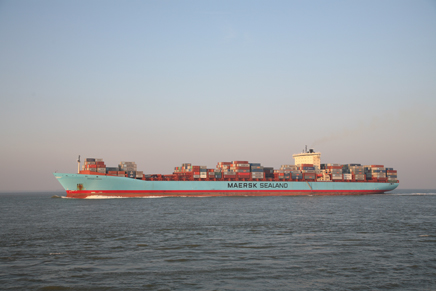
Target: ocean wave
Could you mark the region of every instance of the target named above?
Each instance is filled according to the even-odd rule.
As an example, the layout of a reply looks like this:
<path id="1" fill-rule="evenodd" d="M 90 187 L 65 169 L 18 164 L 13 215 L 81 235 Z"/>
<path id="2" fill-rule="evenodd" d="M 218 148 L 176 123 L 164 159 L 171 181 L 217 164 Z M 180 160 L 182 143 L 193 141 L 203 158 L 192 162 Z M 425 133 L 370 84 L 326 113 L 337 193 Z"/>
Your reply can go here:
<path id="1" fill-rule="evenodd" d="M 387 193 L 385 194 L 396 196 L 432 196 L 436 195 L 436 193 L 422 193 L 419 192 L 415 193 Z"/>

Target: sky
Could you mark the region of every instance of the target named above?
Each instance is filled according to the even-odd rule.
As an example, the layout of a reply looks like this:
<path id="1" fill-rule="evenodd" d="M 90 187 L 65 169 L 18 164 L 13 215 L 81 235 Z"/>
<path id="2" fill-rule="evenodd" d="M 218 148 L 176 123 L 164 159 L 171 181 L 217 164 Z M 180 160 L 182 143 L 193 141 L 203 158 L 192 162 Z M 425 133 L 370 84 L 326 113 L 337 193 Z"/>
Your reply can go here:
<path id="1" fill-rule="evenodd" d="M 170 174 L 176 166 L 186 163 L 214 167 L 220 161 L 245 160 L 276 168 L 283 164 L 294 164 L 293 154 L 301 152 L 305 145 L 321 153 L 321 163 L 345 163 L 380 164 L 397 169 L 401 188 L 436 190 L 436 0 L 288 1 L 241 0 L 237 1 L 114 1 L 0 0 L 0 171 L 0 192 L 31 191 L 63 191 L 53 172 L 77 173 L 77 156 L 102 158 L 108 166 L 115 166 L 121 161 L 134 161 L 144 173 Z"/>

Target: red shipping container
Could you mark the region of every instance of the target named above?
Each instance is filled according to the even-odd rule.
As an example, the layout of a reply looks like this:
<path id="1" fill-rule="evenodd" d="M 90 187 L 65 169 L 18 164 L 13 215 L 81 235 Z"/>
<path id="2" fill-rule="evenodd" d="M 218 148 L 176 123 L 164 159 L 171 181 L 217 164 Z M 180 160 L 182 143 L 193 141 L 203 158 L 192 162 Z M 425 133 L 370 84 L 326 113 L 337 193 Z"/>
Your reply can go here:
<path id="1" fill-rule="evenodd" d="M 397 173 L 397 170 L 387 170 L 387 173 Z"/>
<path id="2" fill-rule="evenodd" d="M 251 175 L 251 173 L 238 173 L 236 174 L 240 177 L 250 177 Z"/>
<path id="3" fill-rule="evenodd" d="M 236 164 L 247 164 L 250 162 L 246 161 L 234 161 L 231 163 Z"/>
<path id="4" fill-rule="evenodd" d="M 200 175 L 200 172 L 193 172 L 194 175 Z"/>
<path id="5" fill-rule="evenodd" d="M 106 174 L 97 173 L 99 172 L 84 170 L 86 171 L 80 171 L 80 174 L 84 174 L 99 175 L 104 175 Z"/>
<path id="6" fill-rule="evenodd" d="M 383 165 L 371 165 L 371 167 L 376 168 L 382 168 L 385 166 Z"/>
<path id="7" fill-rule="evenodd" d="M 88 165 L 89 168 L 97 168 L 97 165 L 93 164 L 95 165 Z"/>
<path id="8" fill-rule="evenodd" d="M 313 164 L 300 164 L 300 167 L 313 167 Z"/>
<path id="9" fill-rule="evenodd" d="M 233 167 L 233 169 L 240 170 L 250 170 L 250 167 Z"/>

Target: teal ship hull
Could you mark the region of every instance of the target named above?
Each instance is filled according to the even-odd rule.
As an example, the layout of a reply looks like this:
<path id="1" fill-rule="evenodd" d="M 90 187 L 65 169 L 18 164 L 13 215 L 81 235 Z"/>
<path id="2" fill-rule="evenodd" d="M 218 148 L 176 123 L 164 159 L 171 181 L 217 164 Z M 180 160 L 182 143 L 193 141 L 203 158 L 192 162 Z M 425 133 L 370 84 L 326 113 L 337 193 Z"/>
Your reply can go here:
<path id="1" fill-rule="evenodd" d="M 380 194 L 393 190 L 398 187 L 398 183 L 378 182 L 332 181 L 283 181 L 279 180 L 235 181 L 212 180 L 198 181 L 153 181 L 102 175 L 71 174 L 61 173 L 54 173 L 55 177 L 64 188 L 68 197 L 75 198 L 116 198 L 139 197 L 173 197 L 232 196 L 282 196 L 305 195 L 349 195 Z"/>

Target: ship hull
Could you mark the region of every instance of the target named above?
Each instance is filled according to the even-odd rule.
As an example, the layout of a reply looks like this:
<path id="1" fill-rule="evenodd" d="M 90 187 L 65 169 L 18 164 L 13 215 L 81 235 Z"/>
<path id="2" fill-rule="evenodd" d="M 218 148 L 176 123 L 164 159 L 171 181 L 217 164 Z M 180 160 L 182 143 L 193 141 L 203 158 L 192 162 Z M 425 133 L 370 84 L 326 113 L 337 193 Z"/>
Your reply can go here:
<path id="1" fill-rule="evenodd" d="M 197 197 L 220 196 L 287 196 L 310 195 L 350 195 L 381 194 L 393 190 L 398 187 L 398 183 L 366 182 L 344 182 L 308 181 L 148 181 L 122 177 L 91 175 L 53 173 L 67 193 L 67 197 L 74 198 L 117 198 L 140 197 Z"/>

